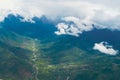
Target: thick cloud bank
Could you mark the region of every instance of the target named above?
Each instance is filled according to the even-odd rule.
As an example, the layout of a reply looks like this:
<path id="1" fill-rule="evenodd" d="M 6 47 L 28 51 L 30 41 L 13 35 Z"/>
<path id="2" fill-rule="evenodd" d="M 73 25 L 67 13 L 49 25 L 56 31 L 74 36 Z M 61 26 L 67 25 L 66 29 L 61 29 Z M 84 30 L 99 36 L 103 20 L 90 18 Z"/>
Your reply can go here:
<path id="1" fill-rule="evenodd" d="M 118 50 L 113 49 L 113 48 L 110 44 L 109 46 L 107 42 L 101 42 L 99 43 L 95 43 L 94 47 L 92 48 L 95 50 L 97 50 L 101 52 L 102 53 L 110 55 L 114 55 L 118 54 Z"/>
<path id="2" fill-rule="evenodd" d="M 99 0 L 101 1 L 93 0 L 56 0 L 11 0 L 13 1 L 7 0 L 0 0 L 0 22 L 3 21 L 4 21 L 5 17 L 6 17 L 10 14 L 12 14 L 16 16 L 19 15 L 23 17 L 24 18 L 20 21 L 35 22 L 32 20 L 35 16 L 36 17 L 40 18 L 42 15 L 45 15 L 48 19 L 53 20 L 55 21 L 59 19 L 63 20 L 62 22 L 58 23 L 57 27 L 58 29 L 59 30 L 55 32 L 57 35 L 66 34 L 77 36 L 79 36 L 79 34 L 81 34 L 85 31 L 89 31 L 93 29 L 94 29 L 93 25 L 97 25 L 96 26 L 95 28 L 100 29 L 104 29 L 104 28 L 112 30 L 120 30 L 120 5 L 119 7 L 120 1 L 118 0 Z"/>

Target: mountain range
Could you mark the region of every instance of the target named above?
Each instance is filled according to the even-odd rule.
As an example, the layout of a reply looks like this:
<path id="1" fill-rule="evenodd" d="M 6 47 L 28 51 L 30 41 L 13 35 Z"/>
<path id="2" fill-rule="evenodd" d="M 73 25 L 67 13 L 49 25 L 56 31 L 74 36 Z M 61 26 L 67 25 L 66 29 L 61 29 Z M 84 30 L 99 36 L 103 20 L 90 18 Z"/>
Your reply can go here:
<path id="1" fill-rule="evenodd" d="M 3 80 L 119 80 L 120 68 L 120 62 L 119 64 L 120 59 L 120 55 L 118 54 L 114 56 L 104 54 L 98 51 L 94 50 L 93 49 L 94 43 L 103 42 L 101 41 L 106 41 L 113 45 L 115 49 L 120 50 L 120 32 L 118 31 L 112 31 L 104 29 L 102 30 L 95 30 L 83 33 L 78 37 L 67 35 L 62 35 L 58 36 L 53 33 L 58 29 L 54 25 L 57 24 L 50 21 L 45 17 L 40 18 L 35 18 L 33 19 L 37 22 L 35 23 L 22 22 L 17 18 L 21 16 L 16 17 L 12 15 L 8 15 L 10 16 L 3 21 L 5 22 L 1 22 L 0 25 L 2 26 L 0 29 L 0 79 Z"/>

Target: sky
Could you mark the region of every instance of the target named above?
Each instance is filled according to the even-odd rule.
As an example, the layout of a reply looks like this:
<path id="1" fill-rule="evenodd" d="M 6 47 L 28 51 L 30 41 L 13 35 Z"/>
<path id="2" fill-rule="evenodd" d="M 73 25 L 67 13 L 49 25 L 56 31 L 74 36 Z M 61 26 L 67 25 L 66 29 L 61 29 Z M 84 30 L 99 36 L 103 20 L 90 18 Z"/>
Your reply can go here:
<path id="1" fill-rule="evenodd" d="M 99 0 L 101 1 L 95 0 L 35 0 L 11 0 L 13 1 L 7 0 L 0 0 L 0 12 L 1 10 L 0 17 L 0 22 L 4 21 L 5 17 L 6 17 L 10 14 L 12 14 L 16 16 L 19 15 L 23 17 L 24 18 L 20 21 L 26 22 L 30 22 L 34 23 L 34 20 L 33 22 L 32 18 L 37 17 L 39 18 L 44 15 L 50 20 L 55 21 L 58 19 L 59 19 L 62 21 L 64 21 L 65 22 L 61 24 L 68 26 L 65 30 L 63 27 L 65 26 L 61 25 L 60 27 L 61 22 L 59 22 L 56 26 L 58 29 L 58 31 L 54 32 L 58 35 L 63 34 L 73 35 L 75 36 L 79 36 L 79 34 L 81 34 L 86 31 L 90 31 L 94 29 L 94 28 L 101 29 L 105 29 L 116 30 L 120 30 L 120 22 L 119 24 L 120 18 L 120 7 L 119 5 L 120 1 L 118 0 Z M 97 26 L 95 27 L 91 27 L 93 24 Z M 69 22 L 73 22 L 73 24 L 69 24 Z M 73 17 L 75 21 L 71 20 L 71 17 L 73 20 Z M 66 19 L 67 17 L 67 21 Z M 77 22 L 76 20 L 77 18 Z M 59 24 L 59 28 L 58 26 Z M 80 27 L 81 26 L 83 27 Z"/>
<path id="2" fill-rule="evenodd" d="M 120 31 L 120 0 L 11 0 L 0 0 L 0 22 L 3 22 L 6 17 L 11 14 L 15 16 L 19 16 L 23 17 L 23 19 L 19 19 L 23 22 L 27 22 L 34 23 L 36 22 L 32 19 L 35 17 L 40 18 L 44 15 L 45 16 L 50 20 L 54 22 L 54 21 L 58 20 L 60 21 L 56 24 L 56 28 L 59 30 L 55 31 L 56 36 L 57 35 L 60 35 L 65 34 L 74 36 L 78 37 L 84 32 L 91 31 L 94 29 L 103 29 L 116 30 Z M 97 48 L 99 45 L 105 48 L 103 49 L 107 51 L 108 49 L 101 44 L 103 43 L 98 43 L 100 44 L 96 44 Z M 95 49 L 97 49 L 96 46 Z M 99 51 L 101 51 L 100 49 Z"/>

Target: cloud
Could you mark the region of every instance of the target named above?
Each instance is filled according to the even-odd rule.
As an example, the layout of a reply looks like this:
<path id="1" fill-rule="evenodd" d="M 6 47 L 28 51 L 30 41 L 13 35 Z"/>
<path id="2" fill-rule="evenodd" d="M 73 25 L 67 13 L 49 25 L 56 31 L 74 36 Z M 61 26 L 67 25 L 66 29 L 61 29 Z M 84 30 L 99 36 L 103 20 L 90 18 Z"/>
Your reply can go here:
<path id="1" fill-rule="evenodd" d="M 58 35 L 63 34 L 67 34 L 72 35 L 78 37 L 79 35 L 80 34 L 81 34 L 85 31 L 89 31 L 93 29 L 92 22 L 87 19 L 84 19 L 82 20 L 78 18 L 74 17 L 70 16 L 72 17 L 66 17 L 61 20 L 66 21 L 64 23 L 60 23 L 57 25 L 58 31 L 54 32 Z"/>
<path id="2" fill-rule="evenodd" d="M 41 17 L 43 13 L 38 7 L 39 6 L 35 6 L 38 5 L 31 0 L 24 1 L 22 0 L 11 0 L 13 1 L 7 0 L 2 1 L 4 0 L 0 0 L 0 12 L 1 10 L 0 17 L 0 21 L 2 21 L 10 14 L 12 14 L 16 16 L 19 15 L 23 17 L 23 20 L 21 21 L 33 22 L 32 18 L 37 17 Z"/>
<path id="3" fill-rule="evenodd" d="M 91 25 L 93 24 L 97 26 L 95 28 L 99 29 L 105 29 L 116 30 L 120 30 L 120 9 L 120 5 L 119 7 L 120 1 L 118 0 L 102 0 L 98 1 L 94 0 L 65 0 L 67 1 L 61 0 L 24 0 L 11 0 L 13 1 L 7 0 L 0 0 L 0 22 L 4 21 L 5 18 L 10 14 L 12 14 L 16 16 L 19 15 L 23 17 L 23 18 L 21 21 L 34 23 L 33 18 L 36 17 L 40 18 L 40 17 L 44 15 L 50 20 L 56 21 L 60 19 L 64 21 L 65 22 L 58 22 L 58 26 L 57 24 L 58 29 L 55 33 L 59 35 L 64 34 L 72 35 L 77 36 L 85 31 L 89 31 L 93 29 L 94 29 L 94 27 Z M 68 26 L 67 29 L 62 29 L 64 28 L 59 26 L 64 26 L 66 26 L 64 25 Z M 72 22 L 72 24 L 68 24 L 71 22 Z"/>
<path id="4" fill-rule="evenodd" d="M 101 52 L 102 53 L 110 55 L 114 55 L 118 54 L 118 50 L 113 49 L 113 48 L 110 44 L 109 46 L 107 42 L 101 42 L 99 43 L 95 43 L 94 47 L 92 48 L 95 50 L 97 50 Z"/>

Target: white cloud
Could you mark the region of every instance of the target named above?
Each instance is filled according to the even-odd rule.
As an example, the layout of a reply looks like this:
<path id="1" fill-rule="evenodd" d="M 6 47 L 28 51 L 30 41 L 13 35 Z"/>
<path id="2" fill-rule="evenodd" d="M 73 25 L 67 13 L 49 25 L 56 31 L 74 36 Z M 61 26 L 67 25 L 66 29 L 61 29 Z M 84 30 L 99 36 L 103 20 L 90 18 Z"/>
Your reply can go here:
<path id="1" fill-rule="evenodd" d="M 80 34 L 81 34 L 85 31 L 89 31 L 93 29 L 92 24 L 92 22 L 87 19 L 80 20 L 79 18 L 74 17 L 70 16 L 72 17 L 66 17 L 61 20 L 66 21 L 63 23 L 59 23 L 57 26 L 57 27 L 59 31 L 54 32 L 58 35 L 63 34 L 67 34 L 72 35 L 78 37 L 79 35 Z"/>
<path id="2" fill-rule="evenodd" d="M 2 21 L 10 14 L 12 14 L 16 16 L 19 15 L 23 17 L 24 19 L 20 21 L 35 22 L 31 19 L 34 17 L 38 17 L 38 18 L 44 15 L 51 20 L 57 21 L 55 20 L 59 18 L 61 18 L 65 23 L 63 24 L 69 27 L 67 29 L 63 29 L 59 27 L 58 28 L 59 31 L 55 32 L 55 33 L 60 35 L 61 34 L 66 34 L 78 36 L 80 34 L 85 31 L 89 31 L 93 29 L 92 24 L 93 24 L 97 25 L 96 29 L 103 29 L 103 28 L 115 30 L 120 30 L 120 5 L 119 7 L 120 1 L 118 0 L 99 0 L 101 1 L 93 0 L 65 0 L 67 1 L 61 0 L 11 0 L 13 1 L 7 0 L 0 0 L 0 21 Z M 68 24 L 69 22 L 73 22 L 75 24 Z M 74 17 L 71 17 L 72 16 Z M 61 25 L 61 22 L 60 23 Z M 59 26 L 59 23 L 58 24 Z"/>
<path id="3" fill-rule="evenodd" d="M 59 30 L 59 31 L 54 32 L 58 35 L 65 34 L 66 34 L 66 30 L 68 27 L 69 26 L 63 23 L 59 23 L 57 26 Z"/>
<path id="4" fill-rule="evenodd" d="M 7 0 L 0 0 L 0 12 L 1 10 L 0 17 L 0 21 L 3 21 L 5 18 L 6 17 L 10 14 L 12 14 L 16 16 L 19 15 L 23 17 L 24 18 L 23 21 L 25 21 L 32 22 L 32 18 L 35 17 L 41 17 L 43 14 L 42 10 L 39 8 L 38 9 L 37 3 L 35 3 L 31 0 L 23 1 L 25 0 L 11 0 L 13 1 Z"/>
<path id="5" fill-rule="evenodd" d="M 92 48 L 95 50 L 97 50 L 101 52 L 102 53 L 110 55 L 114 55 L 118 54 L 118 50 L 113 49 L 113 48 L 110 44 L 109 46 L 107 42 L 101 42 L 99 43 L 95 43 L 94 47 Z"/>

